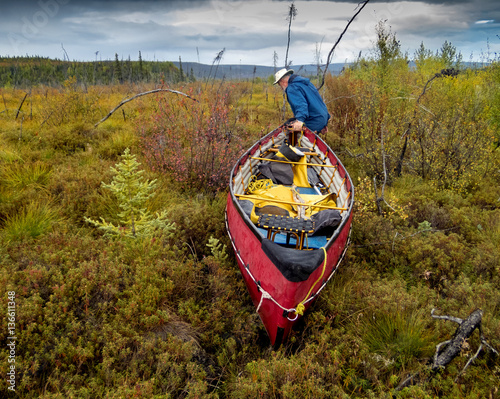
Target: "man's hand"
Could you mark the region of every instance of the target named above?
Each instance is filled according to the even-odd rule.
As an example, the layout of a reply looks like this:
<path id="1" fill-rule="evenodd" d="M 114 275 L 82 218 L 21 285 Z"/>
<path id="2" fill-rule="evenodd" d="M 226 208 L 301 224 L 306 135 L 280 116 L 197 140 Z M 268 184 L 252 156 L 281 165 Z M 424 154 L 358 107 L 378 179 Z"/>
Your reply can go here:
<path id="1" fill-rule="evenodd" d="M 301 131 L 304 125 L 304 123 L 300 121 L 296 120 L 289 125 L 289 128 L 294 131 Z"/>

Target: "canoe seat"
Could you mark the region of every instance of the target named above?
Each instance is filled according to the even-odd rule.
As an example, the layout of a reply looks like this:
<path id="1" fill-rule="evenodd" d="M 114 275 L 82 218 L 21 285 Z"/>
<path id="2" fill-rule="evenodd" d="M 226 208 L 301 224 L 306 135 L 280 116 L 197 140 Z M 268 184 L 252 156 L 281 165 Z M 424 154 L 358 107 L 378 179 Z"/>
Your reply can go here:
<path id="1" fill-rule="evenodd" d="M 290 234 L 296 237 L 296 249 L 302 249 L 304 244 L 304 240 L 307 235 L 314 232 L 314 220 L 280 215 L 266 214 L 261 214 L 256 225 L 267 230 L 267 239 L 274 241 L 276 234 L 281 232 L 286 233 L 287 237 L 286 244 L 288 245 L 290 241 Z"/>

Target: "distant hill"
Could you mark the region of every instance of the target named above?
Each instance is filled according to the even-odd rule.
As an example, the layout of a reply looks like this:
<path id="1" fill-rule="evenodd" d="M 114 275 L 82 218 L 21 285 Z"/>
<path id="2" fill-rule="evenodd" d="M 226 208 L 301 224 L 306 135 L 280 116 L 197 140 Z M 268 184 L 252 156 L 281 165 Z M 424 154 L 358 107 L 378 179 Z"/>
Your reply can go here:
<path id="1" fill-rule="evenodd" d="M 197 79 L 217 78 L 218 79 L 238 79 L 245 80 L 257 77 L 266 79 L 275 73 L 275 68 L 271 66 L 227 64 L 229 65 L 210 65 L 193 62 L 182 62 L 182 68 L 185 74 L 190 75 L 192 70 L 193 75 Z M 290 66 L 295 72 L 305 76 L 317 75 L 317 65 L 307 65 Z M 328 72 L 336 75 L 339 74 L 346 64 L 338 63 L 329 65 Z M 180 68 L 180 62 L 172 62 L 178 68 Z"/>
<path id="2" fill-rule="evenodd" d="M 228 65 L 210 65 L 193 62 L 182 62 L 182 67 L 184 75 L 189 76 L 193 76 L 196 80 L 201 80 L 209 78 L 223 79 L 236 80 L 248 80 L 257 77 L 266 79 L 275 73 L 275 68 L 271 66 L 226 64 Z M 317 66 L 312 64 L 304 65 L 292 65 L 291 68 L 300 75 L 308 77 L 317 75 Z M 334 75 L 339 75 L 343 69 L 353 65 L 353 63 L 333 63 L 329 65 L 328 72 Z M 479 69 L 488 65 L 488 63 L 462 62 L 459 69 Z M 410 60 L 408 64 L 410 68 L 416 68 L 416 63 Z M 177 61 L 171 62 L 175 67 L 180 68 L 180 63 Z M 276 70 L 282 69 L 279 66 Z"/>
<path id="3" fill-rule="evenodd" d="M 77 83 L 87 85 L 107 85 L 121 83 L 158 83 L 162 82 L 173 83 L 212 79 L 241 80 L 250 80 L 254 78 L 267 79 L 276 72 L 273 66 L 230 64 L 211 65 L 192 62 L 182 62 L 182 71 L 180 61 L 133 61 L 120 59 L 99 61 L 67 61 L 45 57 L 32 56 L 20 57 L 0 57 L 0 87 L 13 87 L 26 88 L 38 85 L 61 86 L 67 79 L 74 79 Z M 295 72 L 306 77 L 314 77 L 318 75 L 317 66 L 312 64 L 304 65 L 291 65 Z M 332 63 L 328 69 L 329 74 L 338 75 L 346 67 L 352 66 L 352 63 Z M 489 64 L 485 63 L 464 62 L 460 64 L 459 69 L 476 69 L 483 68 Z M 415 62 L 409 61 L 409 68 L 415 68 Z"/>

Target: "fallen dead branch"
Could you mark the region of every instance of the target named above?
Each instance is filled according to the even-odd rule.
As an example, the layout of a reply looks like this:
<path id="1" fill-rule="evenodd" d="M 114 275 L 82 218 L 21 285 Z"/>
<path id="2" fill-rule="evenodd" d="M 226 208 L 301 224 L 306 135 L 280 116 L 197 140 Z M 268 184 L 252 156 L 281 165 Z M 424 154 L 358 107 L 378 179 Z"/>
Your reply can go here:
<path id="1" fill-rule="evenodd" d="M 483 311 L 479 309 L 474 310 L 467 319 L 463 320 L 453 316 L 439 316 L 434 314 L 435 308 L 431 312 L 431 317 L 439 319 L 448 320 L 455 322 L 459 324 L 452 338 L 438 344 L 430 367 L 431 375 L 445 368 L 456 356 L 460 354 L 463 345 L 476 329 L 479 329 L 481 343 L 476 353 L 468 361 L 462 370 L 455 379 L 455 383 L 464 372 L 467 368 L 478 356 L 485 346 L 497 357 L 498 353 L 486 340 L 482 331 L 482 319 Z M 396 389 L 397 391 L 420 382 L 420 373 L 418 372 L 405 379 Z"/>
<path id="2" fill-rule="evenodd" d="M 199 102 L 198 100 L 182 92 L 170 89 L 156 89 L 145 92 L 139 93 L 129 98 L 122 101 L 103 118 L 93 126 L 96 127 L 100 124 L 106 120 L 117 110 L 122 106 L 127 103 L 139 97 L 155 93 L 162 92 L 171 92 L 177 94 L 182 95 L 194 101 Z"/>

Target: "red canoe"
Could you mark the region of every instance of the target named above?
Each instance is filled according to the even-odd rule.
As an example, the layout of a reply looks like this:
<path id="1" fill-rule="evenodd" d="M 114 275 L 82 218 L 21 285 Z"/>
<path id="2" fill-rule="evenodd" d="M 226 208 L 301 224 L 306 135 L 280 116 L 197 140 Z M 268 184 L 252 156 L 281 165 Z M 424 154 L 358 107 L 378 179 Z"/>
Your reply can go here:
<path id="1" fill-rule="evenodd" d="M 342 259 L 347 248 L 350 235 L 354 197 L 354 187 L 346 170 L 335 154 L 319 136 L 308 130 L 292 133 L 281 127 L 268 134 L 253 145 L 235 164 L 230 177 L 230 188 L 226 210 L 226 225 L 242 275 L 254 304 L 274 347 L 278 347 L 288 336 L 293 325 L 311 304 L 333 275 Z"/>

